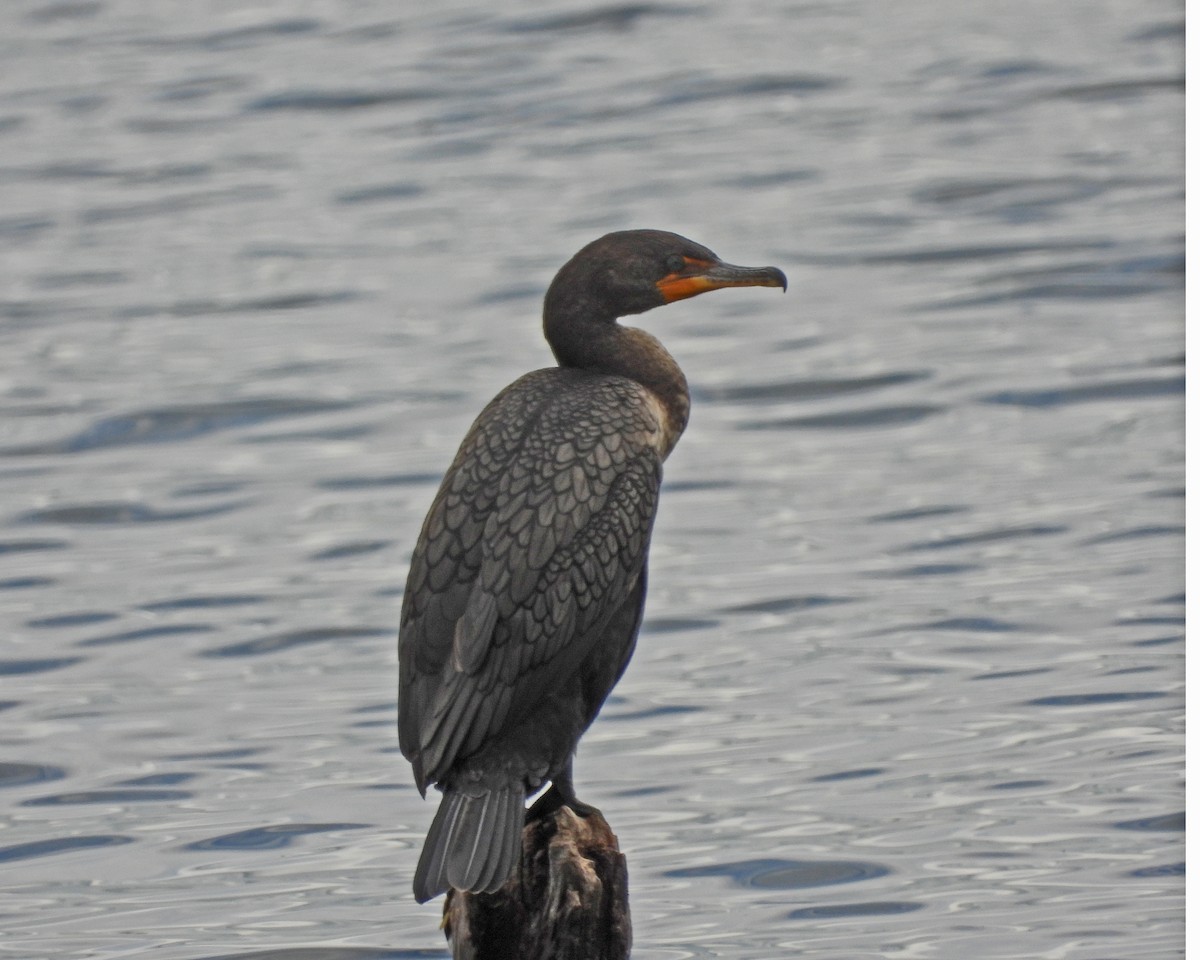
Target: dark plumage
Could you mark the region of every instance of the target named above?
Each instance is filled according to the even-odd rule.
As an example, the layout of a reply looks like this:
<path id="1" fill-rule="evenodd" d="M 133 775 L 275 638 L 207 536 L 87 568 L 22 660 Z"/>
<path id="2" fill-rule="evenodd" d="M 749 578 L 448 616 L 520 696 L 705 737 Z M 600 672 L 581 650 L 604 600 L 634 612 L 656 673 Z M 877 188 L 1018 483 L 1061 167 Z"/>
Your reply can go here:
<path id="1" fill-rule="evenodd" d="M 474 892 L 498 890 L 519 863 L 526 797 L 552 781 L 554 800 L 580 808 L 570 778 L 574 747 L 626 667 L 633 650 L 646 593 L 646 561 L 664 461 L 687 424 L 689 401 L 684 374 L 659 342 L 644 331 L 618 325 L 615 319 L 724 286 L 787 286 L 776 268 L 740 268 L 721 263 L 710 250 L 672 233 L 640 230 L 608 234 L 585 247 L 558 272 L 545 297 L 544 332 L 560 366 L 531 372 L 502 391 L 473 423 L 437 493 L 417 540 L 404 596 L 399 637 L 399 740 L 422 795 L 431 783 L 444 792 L 416 870 L 414 893 L 421 903 L 453 887 Z"/>

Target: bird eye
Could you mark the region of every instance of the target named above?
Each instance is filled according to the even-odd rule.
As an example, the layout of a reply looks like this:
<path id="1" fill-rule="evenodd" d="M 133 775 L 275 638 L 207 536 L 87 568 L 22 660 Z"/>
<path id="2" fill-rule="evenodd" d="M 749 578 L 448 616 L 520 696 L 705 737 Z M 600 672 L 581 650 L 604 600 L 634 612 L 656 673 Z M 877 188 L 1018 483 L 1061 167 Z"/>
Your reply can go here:
<path id="1" fill-rule="evenodd" d="M 682 272 L 685 266 L 684 258 L 678 254 L 672 254 L 667 258 L 666 265 L 668 272 L 673 274 Z"/>

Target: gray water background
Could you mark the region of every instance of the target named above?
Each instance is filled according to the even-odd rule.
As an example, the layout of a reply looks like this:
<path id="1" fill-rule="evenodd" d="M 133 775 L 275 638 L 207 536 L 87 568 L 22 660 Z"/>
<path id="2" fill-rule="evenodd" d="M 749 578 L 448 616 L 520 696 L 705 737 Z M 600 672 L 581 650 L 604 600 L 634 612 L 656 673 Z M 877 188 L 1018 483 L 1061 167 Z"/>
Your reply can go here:
<path id="1" fill-rule="evenodd" d="M 410 901 L 411 871 L 434 805 L 419 799 L 394 742 L 394 635 L 408 555 L 436 482 L 475 413 L 502 385 L 550 360 L 539 331 L 540 296 L 557 266 L 586 241 L 611 229 L 650 225 L 690 235 L 733 262 L 781 266 L 792 289 L 725 291 L 640 317 L 678 357 L 694 388 L 692 425 L 669 463 L 654 545 L 648 615 L 635 662 L 582 747 L 576 770 L 582 796 L 603 808 L 630 860 L 637 958 L 1155 958 L 1182 954 L 1183 494 L 1182 149 L 1183 5 L 1159 0 L 545 3 L 5 1 L 0 14 L 0 958 L 347 960 L 443 956 L 438 907 Z"/>

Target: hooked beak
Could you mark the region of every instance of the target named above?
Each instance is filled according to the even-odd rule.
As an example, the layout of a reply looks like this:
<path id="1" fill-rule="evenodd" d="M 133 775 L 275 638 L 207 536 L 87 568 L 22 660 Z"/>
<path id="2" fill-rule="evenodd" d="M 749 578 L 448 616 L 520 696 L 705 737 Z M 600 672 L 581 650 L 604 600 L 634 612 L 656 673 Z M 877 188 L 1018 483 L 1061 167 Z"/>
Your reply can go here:
<path id="1" fill-rule="evenodd" d="M 666 304 L 717 289 L 750 286 L 776 287 L 786 291 L 787 281 L 782 271 L 774 267 L 743 267 L 722 262 L 685 258 L 685 268 L 656 282 Z"/>

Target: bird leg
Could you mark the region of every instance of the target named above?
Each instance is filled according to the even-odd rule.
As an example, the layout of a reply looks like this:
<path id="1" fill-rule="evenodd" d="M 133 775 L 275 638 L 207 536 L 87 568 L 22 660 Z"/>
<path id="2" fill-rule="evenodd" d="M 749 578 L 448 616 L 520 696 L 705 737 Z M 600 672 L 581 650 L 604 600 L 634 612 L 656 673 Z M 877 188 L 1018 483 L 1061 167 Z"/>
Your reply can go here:
<path id="1" fill-rule="evenodd" d="M 557 775 L 553 776 L 550 788 L 543 793 L 526 812 L 526 824 L 552 814 L 561 806 L 566 806 L 582 819 L 594 815 L 599 815 L 600 811 L 596 808 L 579 800 L 576 795 L 573 783 L 573 761 L 569 758 L 564 767 Z"/>

